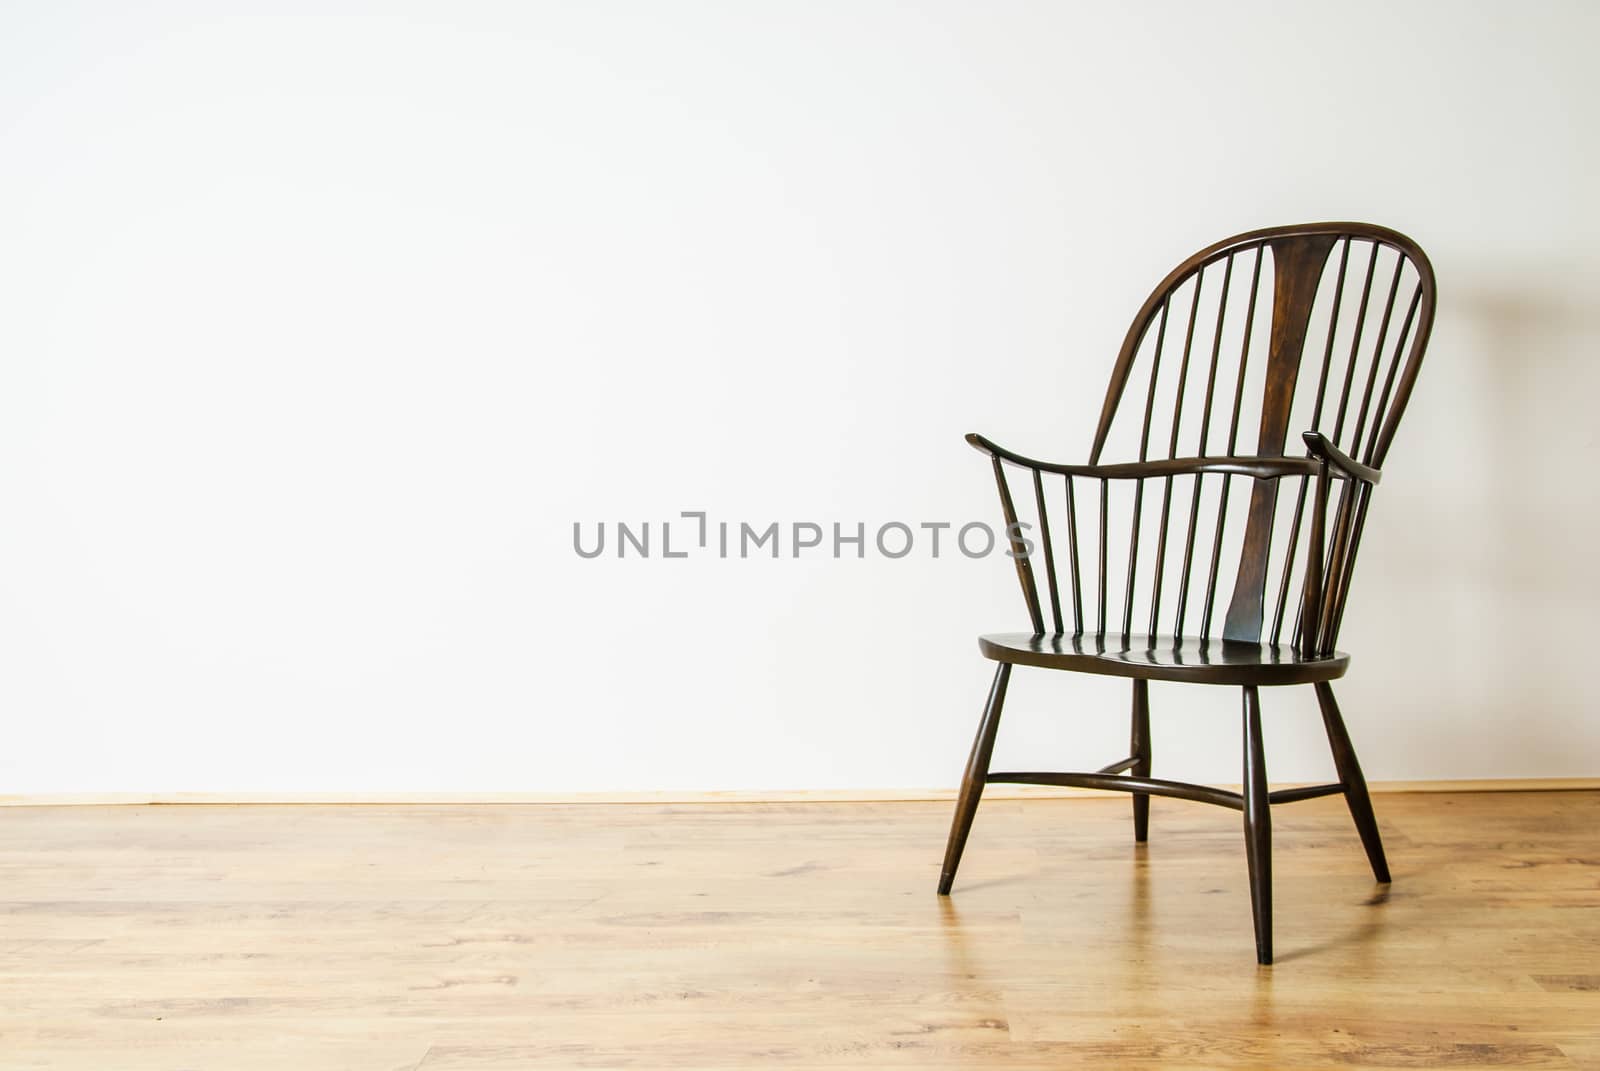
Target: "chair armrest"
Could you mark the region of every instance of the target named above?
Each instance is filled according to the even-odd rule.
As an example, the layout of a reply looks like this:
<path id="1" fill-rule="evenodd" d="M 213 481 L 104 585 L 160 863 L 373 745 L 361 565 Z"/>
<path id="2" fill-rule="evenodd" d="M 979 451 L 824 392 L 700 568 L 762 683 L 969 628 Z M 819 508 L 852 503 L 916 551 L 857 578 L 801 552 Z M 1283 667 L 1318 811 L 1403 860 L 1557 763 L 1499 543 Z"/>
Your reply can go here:
<path id="1" fill-rule="evenodd" d="M 1042 472 L 1099 479 L 1132 479 L 1205 473 L 1221 473 L 1260 478 L 1273 478 L 1298 475 L 1315 476 L 1320 469 L 1320 462 L 1311 458 L 1227 455 L 1162 459 L 1139 462 L 1092 465 L 1055 463 L 1033 459 L 1006 449 L 976 433 L 970 433 L 965 438 L 974 448 L 992 458 Z"/>
<path id="2" fill-rule="evenodd" d="M 1304 433 L 1302 437 L 1311 455 L 1327 464 L 1350 478 L 1376 486 L 1381 480 L 1381 470 L 1362 464 L 1338 449 L 1326 436 L 1319 432 L 1312 431 Z"/>

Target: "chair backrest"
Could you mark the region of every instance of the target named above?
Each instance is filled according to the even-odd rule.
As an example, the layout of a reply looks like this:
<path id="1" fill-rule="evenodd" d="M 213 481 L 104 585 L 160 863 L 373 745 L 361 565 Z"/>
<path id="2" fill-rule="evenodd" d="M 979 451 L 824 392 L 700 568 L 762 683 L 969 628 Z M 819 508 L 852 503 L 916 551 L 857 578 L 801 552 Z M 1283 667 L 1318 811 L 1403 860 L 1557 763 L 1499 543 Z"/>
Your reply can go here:
<path id="1" fill-rule="evenodd" d="M 1360 223 L 1320 223 L 1267 229 L 1237 235 L 1196 253 L 1164 278 L 1137 314 L 1115 363 L 1090 454 L 1090 463 L 1236 455 L 1305 457 L 1301 433 L 1318 430 L 1352 458 L 1381 468 L 1413 388 L 1430 332 L 1435 307 L 1435 282 L 1428 260 L 1416 243 L 1393 230 Z M 1297 550 L 1306 518 L 1318 481 L 1302 473 L 1263 478 L 1227 473 L 1155 476 L 1131 481 L 1099 481 L 1098 599 L 1093 620 L 1104 633 L 1109 600 L 1117 602 L 1124 640 L 1148 622 L 1148 633 L 1213 635 L 1215 611 L 1222 607 L 1221 636 L 1229 640 L 1280 643 L 1288 614 L 1300 614 L 1306 577 Z M 1326 575 L 1317 578 L 1315 636 L 1302 636 L 1296 615 L 1292 642 L 1306 650 L 1331 650 L 1342 614 L 1372 488 L 1343 481 L 1336 514 L 1326 527 Z M 1131 527 L 1126 554 L 1108 564 L 1107 543 L 1113 484 L 1117 483 Z M 1076 476 L 1066 476 L 1075 629 L 1085 631 L 1077 564 Z M 1034 472 L 1055 627 L 1064 631 L 1041 474 Z M 1161 484 L 1160 525 L 1141 526 L 1147 507 L 1145 484 Z M 1126 573 L 1121 591 L 1107 591 L 1107 569 Z M 1227 602 L 1219 600 L 1219 576 L 1233 581 Z M 1295 495 L 1278 495 L 1284 478 L 1299 483 Z M 1043 620 L 1035 591 L 1029 606 L 1039 628 Z M 1241 479 L 1250 485 L 1248 496 L 1229 494 Z"/>

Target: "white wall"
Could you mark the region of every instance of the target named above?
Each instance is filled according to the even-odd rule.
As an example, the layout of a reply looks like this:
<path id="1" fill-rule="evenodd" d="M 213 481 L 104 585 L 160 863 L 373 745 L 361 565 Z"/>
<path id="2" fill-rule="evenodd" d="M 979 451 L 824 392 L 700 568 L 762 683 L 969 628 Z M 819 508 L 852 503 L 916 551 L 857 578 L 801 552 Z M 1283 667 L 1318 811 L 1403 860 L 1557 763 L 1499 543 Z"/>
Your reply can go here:
<path id="1" fill-rule="evenodd" d="M 1600 10 L 1591 4 L 718 4 L 669 3 L 286 5 L 9 3 L 0 21 L 0 792 L 467 791 L 923 786 L 955 783 L 990 674 L 972 637 L 1025 622 L 1004 559 L 580 561 L 570 547 L 573 520 L 658 520 L 698 507 L 726 520 L 993 520 L 992 483 L 961 433 L 979 429 L 1036 454 L 1082 457 L 1117 342 L 1150 285 L 1207 241 L 1254 226 L 1322 218 L 1372 219 L 1411 233 L 1432 253 L 1442 295 L 1433 348 L 1371 520 L 1344 640 L 1356 661 L 1341 694 L 1371 778 L 1600 775 L 1600 723 L 1587 687 L 1597 598 L 1594 400 L 1600 393 L 1600 208 L 1596 207 Z M 1126 684 L 1019 671 L 996 762 L 1084 767 L 1121 755 Z M 1237 695 L 1156 685 L 1157 772 L 1220 781 L 1237 779 Z M 1316 777 L 1329 768 L 1309 689 L 1267 693 L 1271 771 L 1282 780 Z"/>

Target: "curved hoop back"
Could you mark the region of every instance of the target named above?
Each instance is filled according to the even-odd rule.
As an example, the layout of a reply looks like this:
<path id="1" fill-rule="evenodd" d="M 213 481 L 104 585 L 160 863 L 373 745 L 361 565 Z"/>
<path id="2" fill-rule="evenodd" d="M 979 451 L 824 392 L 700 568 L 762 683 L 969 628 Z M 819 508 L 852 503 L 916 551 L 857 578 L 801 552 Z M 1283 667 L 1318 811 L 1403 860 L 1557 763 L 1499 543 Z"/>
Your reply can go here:
<path id="1" fill-rule="evenodd" d="M 1429 261 L 1417 244 L 1398 232 L 1367 224 L 1336 222 L 1272 228 L 1234 236 L 1196 253 L 1163 279 L 1134 318 L 1114 367 L 1090 455 L 1090 464 L 1214 458 L 1311 456 L 1300 437 L 1313 431 L 1370 469 L 1382 468 L 1415 383 L 1435 315 L 1435 281 Z M 1073 632 L 1108 635 L 1107 623 L 1120 621 L 1124 643 L 1140 628 L 1152 645 L 1159 635 L 1211 637 L 1219 606 L 1223 640 L 1279 645 L 1286 635 L 1304 653 L 1332 652 L 1374 484 L 1312 464 L 1287 463 L 1282 472 L 1228 462 L 1198 471 L 1188 462 L 1142 469 L 1139 479 L 1103 466 L 1098 473 L 1057 472 L 1065 481 L 1066 555 L 1055 553 L 1062 526 L 1050 526 L 1045 472 L 1033 467 L 1034 503 L 1012 498 L 998 456 L 994 468 L 1008 522 L 1037 523 L 1049 596 L 1049 619 L 1061 633 L 1070 614 Z M 1019 574 L 1036 632 L 1047 628 L 1030 563 L 1018 561 Z M 1089 483 L 1094 527 L 1078 525 L 1080 483 Z M 1147 485 L 1159 494 L 1159 525 L 1141 525 L 1147 506 Z M 1056 561 L 1070 565 L 1070 595 L 1057 581 Z M 1127 537 L 1116 537 L 1111 513 L 1128 518 Z M 1329 515 L 1330 482 L 1340 483 L 1337 511 Z M 1237 480 L 1249 482 L 1248 498 L 1230 494 Z M 1233 588 L 1225 603 L 1218 594 L 1230 574 Z M 1093 547 L 1092 568 L 1079 562 Z M 1285 479 L 1294 493 L 1279 496 Z M 1297 551 L 1305 534 L 1305 563 Z"/>
<path id="2" fill-rule="evenodd" d="M 1320 431 L 1349 455 L 1381 468 L 1410 395 L 1432 329 L 1436 285 L 1429 260 L 1416 243 L 1396 231 L 1370 224 L 1333 222 L 1271 228 L 1240 234 L 1203 249 L 1178 266 L 1156 287 L 1130 326 L 1113 371 L 1090 456 L 1091 463 L 1099 463 L 1135 368 L 1143 366 L 1147 388 L 1138 457 L 1148 458 L 1151 434 L 1170 413 L 1169 458 L 1192 442 L 1195 454 L 1239 452 L 1240 421 L 1254 408 L 1260 417 L 1255 454 L 1282 454 L 1307 353 L 1320 359 L 1320 373 L 1308 418 L 1293 425 L 1297 432 Z M 1198 428 L 1184 422 L 1186 397 L 1202 387 L 1195 342 L 1209 351 L 1209 370 L 1203 378 L 1204 395 Z M 1163 356 L 1176 350 L 1181 333 L 1181 362 L 1161 367 Z M 1217 407 L 1218 387 L 1232 395 L 1231 408 Z M 1264 277 L 1270 280 L 1270 302 L 1261 301 Z M 1362 390 L 1356 394 L 1358 368 L 1365 365 Z M 1198 436 L 1180 442 L 1181 430 L 1197 430 Z M 1394 319 L 1398 302 L 1404 300 L 1403 320 Z M 1226 440 L 1220 435 L 1223 416 L 1228 419 Z M 1382 365 L 1382 388 L 1372 405 Z"/>

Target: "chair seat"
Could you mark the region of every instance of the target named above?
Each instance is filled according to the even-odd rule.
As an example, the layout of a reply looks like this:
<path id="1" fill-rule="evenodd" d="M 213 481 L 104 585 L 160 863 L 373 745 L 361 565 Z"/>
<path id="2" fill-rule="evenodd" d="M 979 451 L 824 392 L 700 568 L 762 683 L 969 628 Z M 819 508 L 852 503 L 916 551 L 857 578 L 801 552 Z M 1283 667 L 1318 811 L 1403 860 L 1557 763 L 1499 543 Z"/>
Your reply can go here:
<path id="1" fill-rule="evenodd" d="M 1132 635 L 1125 638 L 1120 631 L 1111 633 L 1059 634 L 1006 633 L 979 636 L 979 648 L 984 657 L 998 662 L 1131 678 L 1215 684 L 1272 686 L 1325 682 L 1344 676 L 1350 656 L 1338 650 L 1327 656 L 1303 656 L 1291 646 L 1186 637 Z"/>

